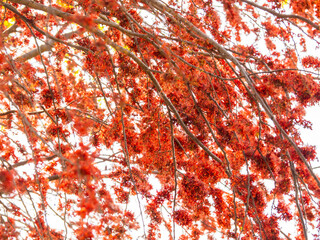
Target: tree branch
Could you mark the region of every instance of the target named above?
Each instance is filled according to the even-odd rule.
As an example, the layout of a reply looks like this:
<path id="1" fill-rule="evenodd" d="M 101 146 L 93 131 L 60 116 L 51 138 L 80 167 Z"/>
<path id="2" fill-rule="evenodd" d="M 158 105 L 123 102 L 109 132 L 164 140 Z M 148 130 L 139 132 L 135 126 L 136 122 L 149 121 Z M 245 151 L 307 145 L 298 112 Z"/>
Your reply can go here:
<path id="1" fill-rule="evenodd" d="M 310 25 L 318 30 L 320 30 L 320 29 L 319 25 L 306 18 L 299 15 L 293 14 L 282 14 L 275 11 L 266 7 L 261 6 L 253 2 L 246 0 L 239 0 L 253 6 L 269 13 L 270 13 L 275 16 L 279 18 L 287 19 L 288 18 L 294 19 L 298 19 Z"/>

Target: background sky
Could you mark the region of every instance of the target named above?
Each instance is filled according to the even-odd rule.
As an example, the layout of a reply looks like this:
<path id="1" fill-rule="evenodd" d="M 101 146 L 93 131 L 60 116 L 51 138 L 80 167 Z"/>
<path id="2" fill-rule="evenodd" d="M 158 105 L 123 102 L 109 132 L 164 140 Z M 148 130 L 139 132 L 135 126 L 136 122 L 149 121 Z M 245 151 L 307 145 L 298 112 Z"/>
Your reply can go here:
<path id="1" fill-rule="evenodd" d="M 313 123 L 312 128 L 312 130 L 306 129 L 302 129 L 301 127 L 301 136 L 303 140 L 306 144 L 313 145 L 317 146 L 316 147 L 318 159 L 320 159 L 320 140 L 319 142 L 320 136 L 320 105 L 315 105 L 317 106 L 309 107 L 306 111 L 306 120 L 308 120 L 312 122 Z M 313 164 L 313 166 L 318 166 L 320 167 L 320 161 L 317 161 L 319 162 Z M 316 172 L 320 175 L 320 169 L 319 167 Z"/>

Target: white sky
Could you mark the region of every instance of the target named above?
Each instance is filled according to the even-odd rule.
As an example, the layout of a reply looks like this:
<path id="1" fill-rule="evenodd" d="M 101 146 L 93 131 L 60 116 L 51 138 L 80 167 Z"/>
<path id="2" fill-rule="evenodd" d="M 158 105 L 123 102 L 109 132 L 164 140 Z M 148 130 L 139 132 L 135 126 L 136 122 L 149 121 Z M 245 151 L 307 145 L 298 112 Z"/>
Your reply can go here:
<path id="1" fill-rule="evenodd" d="M 320 140 L 319 142 L 320 134 L 320 105 L 315 105 L 317 106 L 310 107 L 307 109 L 306 114 L 306 119 L 312 122 L 313 123 L 312 128 L 312 130 L 306 129 L 301 129 L 301 136 L 303 141 L 307 144 L 311 145 L 315 145 L 317 148 L 317 155 L 320 160 Z M 315 166 L 320 166 L 320 161 L 319 163 L 314 165 Z"/>

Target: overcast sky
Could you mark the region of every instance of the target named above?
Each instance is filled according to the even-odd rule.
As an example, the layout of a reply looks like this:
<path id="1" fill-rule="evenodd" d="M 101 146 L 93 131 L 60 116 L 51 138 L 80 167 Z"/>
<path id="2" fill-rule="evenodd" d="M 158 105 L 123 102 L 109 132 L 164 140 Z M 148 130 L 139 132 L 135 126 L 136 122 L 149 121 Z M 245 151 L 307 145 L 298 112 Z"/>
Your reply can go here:
<path id="1" fill-rule="evenodd" d="M 313 123 L 312 130 L 301 129 L 301 134 L 303 141 L 307 144 L 311 145 L 315 145 L 317 148 L 317 155 L 320 160 L 320 140 L 319 142 L 320 134 L 320 105 L 316 105 L 318 106 L 314 106 L 307 109 L 306 119 L 312 122 Z M 313 166 L 320 166 L 320 162 L 316 162 L 318 163 L 313 164 Z M 320 174 L 320 167 L 317 172 Z"/>

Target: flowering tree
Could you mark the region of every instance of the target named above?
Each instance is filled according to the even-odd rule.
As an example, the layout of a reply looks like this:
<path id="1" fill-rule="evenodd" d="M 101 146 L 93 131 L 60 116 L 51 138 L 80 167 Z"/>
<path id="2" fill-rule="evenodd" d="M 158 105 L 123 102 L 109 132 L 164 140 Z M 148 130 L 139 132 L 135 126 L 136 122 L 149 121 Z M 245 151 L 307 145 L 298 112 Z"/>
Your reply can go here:
<path id="1" fill-rule="evenodd" d="M 0 239 L 7 239 L 162 239 L 211 239 L 224 237 L 232 239 L 296 239 L 319 238 L 320 218 L 320 181 L 314 170 L 316 155 L 314 147 L 305 145 L 300 138 L 298 127 L 311 128 L 311 123 L 304 119 L 306 108 L 320 102 L 319 72 L 320 60 L 312 55 L 320 40 L 320 1 L 312 0 L 287 1 L 283 0 L 264 1 L 234 0 L 143 0 L 139 1 L 123 0 L 8 0 L 1 1 L 0 74 L 0 161 Z M 292 226 L 291 230 L 283 227 L 285 223 Z"/>

